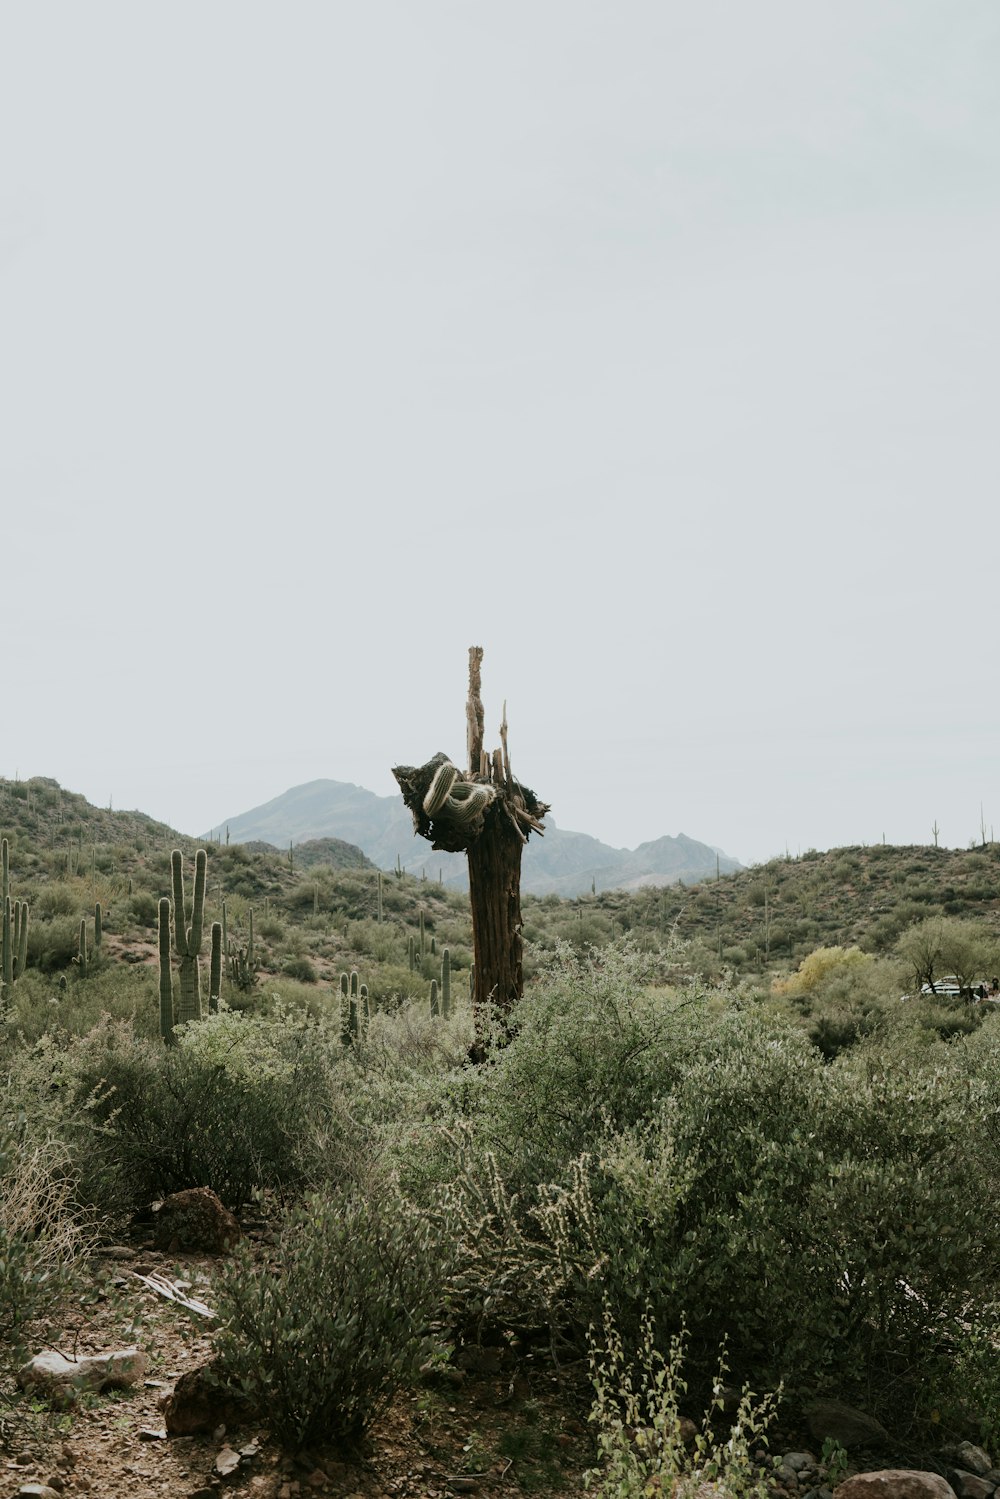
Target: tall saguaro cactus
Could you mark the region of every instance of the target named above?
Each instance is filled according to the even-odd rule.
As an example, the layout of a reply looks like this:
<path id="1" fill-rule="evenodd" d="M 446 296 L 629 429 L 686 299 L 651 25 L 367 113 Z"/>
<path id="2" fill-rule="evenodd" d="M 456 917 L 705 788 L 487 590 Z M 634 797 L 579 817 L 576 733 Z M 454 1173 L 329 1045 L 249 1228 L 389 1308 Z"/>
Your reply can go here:
<path id="1" fill-rule="evenodd" d="M 170 903 L 164 896 L 159 903 L 160 1012 L 161 1032 L 168 1041 L 172 1039 L 173 1024 L 202 1019 L 199 959 L 202 945 L 207 867 L 207 855 L 204 849 L 197 851 L 190 926 L 187 925 L 184 891 L 182 854 L 178 849 L 171 852 L 171 864 L 173 900 L 173 951 L 179 959 L 178 978 L 178 998 L 175 1016 L 172 989 L 170 935 Z"/>

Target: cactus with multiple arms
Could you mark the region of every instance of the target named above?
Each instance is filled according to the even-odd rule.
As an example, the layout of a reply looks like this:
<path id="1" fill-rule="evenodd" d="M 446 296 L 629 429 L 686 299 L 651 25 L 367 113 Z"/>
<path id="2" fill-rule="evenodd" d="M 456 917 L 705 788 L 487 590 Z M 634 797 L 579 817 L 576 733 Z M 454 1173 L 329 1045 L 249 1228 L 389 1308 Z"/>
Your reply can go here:
<path id="1" fill-rule="evenodd" d="M 199 961 L 203 934 L 207 863 L 206 851 L 197 851 L 193 895 L 191 925 L 187 925 L 185 908 L 182 853 L 178 850 L 172 851 L 171 864 L 173 899 L 173 948 L 179 959 L 179 992 L 176 1014 L 177 1024 L 202 1019 Z M 165 897 L 159 903 L 160 1010 L 161 1032 L 166 1040 L 171 1041 L 174 1021 L 170 945 L 170 903 Z M 219 938 L 221 956 L 221 926 Z"/>
<path id="2" fill-rule="evenodd" d="M 173 926 L 174 950 L 180 959 L 177 1019 L 181 1023 L 202 1018 L 199 959 L 202 944 L 207 866 L 207 855 L 204 849 L 197 851 L 192 908 L 192 918 L 190 928 L 186 923 L 183 881 L 183 862 L 180 850 L 174 850 L 171 856 L 173 897 Z"/>

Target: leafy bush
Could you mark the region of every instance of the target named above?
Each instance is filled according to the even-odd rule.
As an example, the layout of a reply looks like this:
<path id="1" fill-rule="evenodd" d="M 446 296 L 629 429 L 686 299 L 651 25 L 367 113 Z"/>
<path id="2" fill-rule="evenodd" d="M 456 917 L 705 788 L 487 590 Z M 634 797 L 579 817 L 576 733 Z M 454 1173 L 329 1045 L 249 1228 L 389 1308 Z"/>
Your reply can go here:
<path id="1" fill-rule="evenodd" d="M 155 897 L 149 892 L 140 890 L 135 892 L 129 900 L 129 912 L 132 918 L 137 924 L 146 928 L 155 928 L 158 921 L 158 903 Z"/>
<path id="2" fill-rule="evenodd" d="M 266 1414 L 280 1440 L 296 1446 L 317 1440 L 354 1441 L 380 1414 L 398 1386 L 427 1354 L 429 1322 L 438 1302 L 443 1267 L 442 1247 L 434 1241 L 428 1221 L 397 1195 L 376 1193 L 338 1197 L 313 1195 L 290 1215 L 266 1269 L 255 1264 L 251 1249 L 240 1247 L 223 1273 L 219 1296 L 220 1328 L 217 1343 L 221 1376 Z"/>
<path id="3" fill-rule="evenodd" d="M 652 1113 L 682 1074 L 693 1043 L 690 1017 L 674 993 L 651 987 L 656 960 L 626 944 L 582 957 L 561 946 L 553 966 L 517 1009 L 517 1036 L 501 1055 L 501 1064 L 478 1079 L 485 1137 L 498 1154 L 515 1191 L 524 1185 L 559 1180 L 567 1163 L 609 1135 Z"/>
<path id="4" fill-rule="evenodd" d="M 179 1047 L 136 1043 L 127 1030 L 106 1024 L 80 1043 L 75 1054 L 78 1096 L 95 1095 L 98 1101 L 86 1117 L 92 1137 L 88 1159 L 91 1189 L 97 1196 L 121 1194 L 134 1205 L 192 1186 L 210 1186 L 229 1206 L 240 1207 L 256 1189 L 302 1185 L 311 1172 L 310 1145 L 331 1104 L 330 1037 L 314 1023 L 280 1014 L 271 1020 L 225 1012 L 184 1029 Z"/>
<path id="5" fill-rule="evenodd" d="M 853 976 L 872 964 L 874 960 L 870 955 L 863 953 L 856 947 L 845 949 L 841 947 L 821 947 L 812 952 L 800 963 L 796 973 L 784 979 L 776 979 L 772 986 L 775 993 L 794 993 L 809 994 L 825 985 L 833 975 L 849 974 Z"/>
<path id="6" fill-rule="evenodd" d="M 493 1157 L 502 1172 L 516 1227 L 545 1243 L 543 1212 L 559 1193 L 566 1218 L 558 1235 L 549 1234 L 550 1253 L 577 1266 L 564 1280 L 554 1315 L 581 1331 L 600 1317 L 601 1296 L 610 1298 L 626 1339 L 638 1340 L 647 1302 L 664 1338 L 687 1323 L 695 1349 L 715 1348 L 728 1335 L 734 1361 L 773 1384 L 783 1377 L 848 1384 L 877 1370 L 910 1369 L 914 1414 L 917 1385 L 969 1306 L 988 1294 L 1000 1268 L 1000 1194 L 983 1191 L 986 1115 L 957 1075 L 953 1056 L 921 1027 L 864 1043 L 828 1066 L 798 1028 L 761 1011 L 749 1000 L 691 1005 L 631 986 L 634 954 L 604 954 L 588 968 L 564 963 L 518 1011 L 519 1031 L 488 1072 L 460 1087 L 479 1153 L 478 1175 L 485 1191 Z M 891 1415 L 907 1409 L 897 1386 Z"/>
<path id="7" fill-rule="evenodd" d="M 49 920 L 38 920 L 32 919 L 29 923 L 27 939 L 27 960 L 29 965 L 46 972 L 69 967 L 79 955 L 80 917 L 60 916 Z"/>
<path id="8" fill-rule="evenodd" d="M 304 954 L 287 958 L 283 966 L 283 971 L 285 975 L 304 983 L 315 984 L 317 980 L 317 972 L 312 962 Z"/>

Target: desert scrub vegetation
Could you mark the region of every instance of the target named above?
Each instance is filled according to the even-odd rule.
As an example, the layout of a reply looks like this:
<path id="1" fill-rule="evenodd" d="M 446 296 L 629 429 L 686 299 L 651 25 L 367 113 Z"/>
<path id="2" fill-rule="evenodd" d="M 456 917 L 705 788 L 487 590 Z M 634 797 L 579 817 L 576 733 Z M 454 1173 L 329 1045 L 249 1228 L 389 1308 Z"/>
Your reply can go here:
<path id="1" fill-rule="evenodd" d="M 0 1289 L 0 1320 L 21 1332 L 46 1311 L 95 1231 L 110 1238 L 172 1188 L 212 1185 L 231 1206 L 266 1207 L 279 1234 L 278 1272 L 263 1280 L 245 1255 L 233 1263 L 223 1338 L 229 1376 L 256 1401 L 282 1403 L 284 1430 L 357 1433 L 418 1362 L 483 1339 L 548 1348 L 558 1360 L 600 1355 L 594 1373 L 600 1492 L 629 1494 L 682 1459 L 670 1445 L 674 1407 L 709 1409 L 723 1343 L 737 1383 L 793 1401 L 807 1391 L 852 1398 L 910 1436 L 970 1420 L 1000 1430 L 1000 1393 L 991 1370 L 1000 1233 L 997 1185 L 1000 1031 L 993 1007 L 930 994 L 901 1003 L 930 952 L 935 974 L 989 975 L 997 930 L 989 886 L 995 851 L 857 849 L 787 861 L 695 888 L 524 900 L 530 981 L 504 1041 L 471 1065 L 470 930 L 461 895 L 403 875 L 382 877 L 365 868 L 292 867 L 279 851 L 210 848 L 205 927 L 227 901 L 230 938 L 246 941 L 251 911 L 265 963 L 246 990 L 224 979 L 221 1012 L 180 1028 L 172 1049 L 159 1038 L 156 951 L 147 918 L 170 887 L 171 833 L 136 822 L 55 821 L 63 801 L 49 786 L 15 800 L 39 831 L 18 825 L 11 840 L 12 881 L 32 902 L 28 968 L 12 988 L 0 1034 L 0 1166 L 9 1202 L 30 1203 L 29 1217 L 3 1219 L 8 1280 Z M 370 1019 L 346 1036 L 340 976 L 355 971 L 368 990 Z M 622 1447 L 629 1397 L 640 1388 L 654 1447 Z M 432 1017 L 428 992 L 449 947 L 453 1015 Z M 390 1270 L 402 1242 L 411 1261 L 383 1277 L 368 1252 L 347 1264 L 364 1226 Z M 345 1298 L 367 1298 L 362 1343 L 344 1315 Z M 343 1298 L 316 1305 L 320 1270 L 344 1286 Z M 94 960 L 94 901 L 102 901 L 104 941 Z M 89 966 L 77 962 L 80 921 L 88 921 Z M 315 1382 L 300 1348 L 314 1336 Z M 49 1170 L 20 1180 L 21 1161 Z"/>
<path id="2" fill-rule="evenodd" d="M 279 1437 L 294 1448 L 320 1440 L 353 1444 L 380 1414 L 397 1388 L 434 1350 L 430 1325 L 441 1300 L 450 1247 L 435 1236 L 431 1220 L 384 1183 L 361 1194 L 310 1194 L 288 1214 L 269 1266 L 261 1268 L 250 1251 L 238 1248 L 220 1281 L 220 1329 L 217 1339 L 219 1377 L 267 1417 Z"/>

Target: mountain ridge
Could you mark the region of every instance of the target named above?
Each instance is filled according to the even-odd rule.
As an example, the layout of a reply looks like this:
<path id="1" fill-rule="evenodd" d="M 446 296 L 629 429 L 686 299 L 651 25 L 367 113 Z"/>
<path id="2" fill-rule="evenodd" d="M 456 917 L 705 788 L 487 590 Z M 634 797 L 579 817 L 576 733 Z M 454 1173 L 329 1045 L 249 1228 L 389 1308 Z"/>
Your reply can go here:
<path id="1" fill-rule="evenodd" d="M 435 851 L 422 840 L 415 840 L 412 820 L 399 795 L 380 796 L 358 785 L 322 778 L 295 786 L 257 807 L 223 820 L 210 831 L 213 837 L 221 832 L 237 842 L 265 841 L 279 847 L 330 837 L 353 845 L 384 870 L 399 867 L 460 888 L 468 882 L 465 856 Z M 570 897 L 593 891 L 696 882 L 718 872 L 731 873 L 742 867 L 737 860 L 683 833 L 644 841 L 634 850 L 615 848 L 585 833 L 560 829 L 548 813 L 544 839 L 530 838 L 522 865 L 522 888 L 525 892 Z"/>

